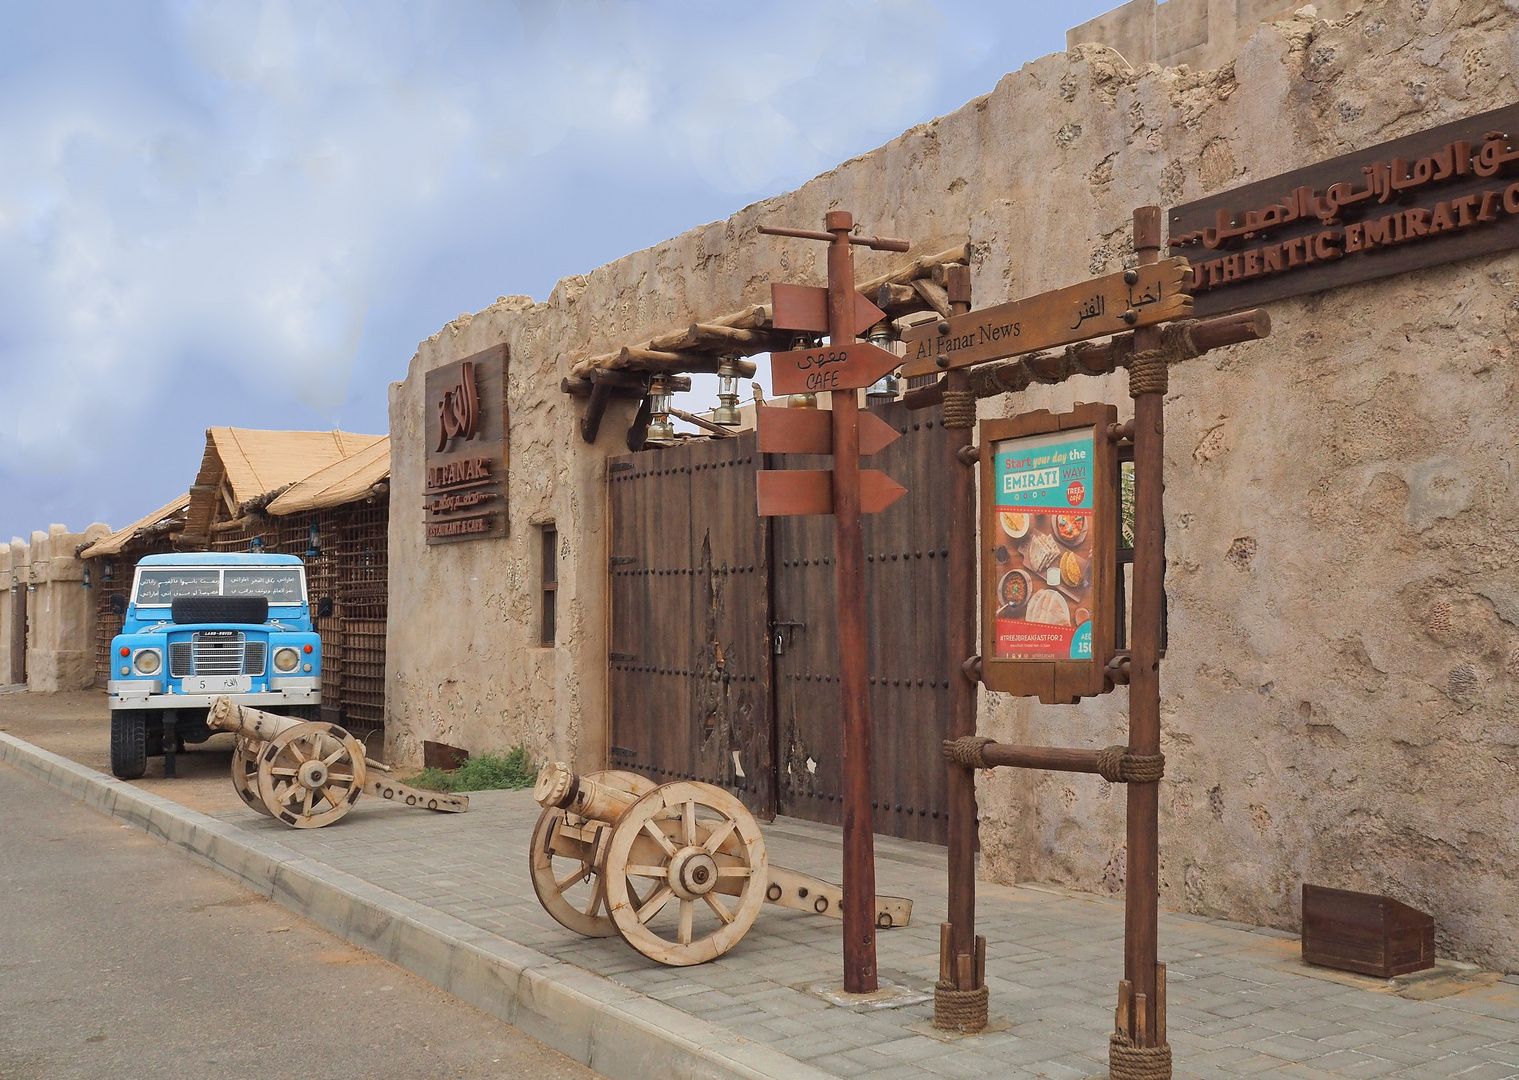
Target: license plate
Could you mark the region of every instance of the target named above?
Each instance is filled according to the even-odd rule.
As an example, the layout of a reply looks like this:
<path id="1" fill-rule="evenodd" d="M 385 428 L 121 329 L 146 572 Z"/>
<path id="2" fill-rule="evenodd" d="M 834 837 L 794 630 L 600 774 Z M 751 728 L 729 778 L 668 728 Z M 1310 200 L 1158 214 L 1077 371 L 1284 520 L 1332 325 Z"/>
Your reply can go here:
<path id="1" fill-rule="evenodd" d="M 185 693 L 212 693 L 221 694 L 250 692 L 251 688 L 251 676 L 192 676 L 184 679 L 182 685 Z"/>

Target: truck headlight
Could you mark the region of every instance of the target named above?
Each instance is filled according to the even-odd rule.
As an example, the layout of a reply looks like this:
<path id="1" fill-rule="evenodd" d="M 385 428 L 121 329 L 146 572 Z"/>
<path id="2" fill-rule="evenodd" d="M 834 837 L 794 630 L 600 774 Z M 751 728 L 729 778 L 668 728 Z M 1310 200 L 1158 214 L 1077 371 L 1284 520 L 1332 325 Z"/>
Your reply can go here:
<path id="1" fill-rule="evenodd" d="M 282 647 L 275 651 L 273 660 L 275 669 L 281 672 L 290 672 L 295 670 L 300 662 L 300 655 L 297 649 L 289 647 Z"/>
<path id="2" fill-rule="evenodd" d="M 133 666 L 140 675 L 151 675 L 157 672 L 161 665 L 161 655 L 157 649 L 141 649 L 136 652 L 133 658 Z"/>

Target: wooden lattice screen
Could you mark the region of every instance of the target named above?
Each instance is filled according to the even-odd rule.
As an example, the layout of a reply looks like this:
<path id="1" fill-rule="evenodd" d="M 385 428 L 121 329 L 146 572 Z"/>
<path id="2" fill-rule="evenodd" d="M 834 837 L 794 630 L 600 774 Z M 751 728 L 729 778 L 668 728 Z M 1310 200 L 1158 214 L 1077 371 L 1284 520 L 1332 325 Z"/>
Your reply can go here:
<path id="1" fill-rule="evenodd" d="M 250 517 L 244 526 L 212 536 L 212 551 L 248 552 L 256 538 L 262 541 L 265 552 L 297 555 L 305 561 L 309 596 L 324 655 L 322 696 L 324 716 L 361 735 L 383 731 L 388 568 L 387 548 L 388 500 L 351 504 L 330 510 L 301 512 L 282 517 Z M 315 616 L 321 599 L 333 600 L 333 615 L 326 617 Z M 317 524 L 316 554 L 312 555 L 312 522 Z"/>
<path id="2" fill-rule="evenodd" d="M 382 729 L 384 720 L 388 558 L 388 500 L 345 508 L 336 548 L 337 610 L 341 625 L 343 655 L 342 680 L 339 696 L 345 726 L 355 729 Z"/>

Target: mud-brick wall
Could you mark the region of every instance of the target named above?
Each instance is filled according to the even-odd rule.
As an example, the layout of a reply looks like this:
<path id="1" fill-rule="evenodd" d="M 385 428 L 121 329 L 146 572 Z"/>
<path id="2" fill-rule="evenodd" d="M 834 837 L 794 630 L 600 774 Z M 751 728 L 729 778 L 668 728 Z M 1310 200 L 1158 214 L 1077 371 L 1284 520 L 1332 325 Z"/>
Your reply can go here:
<path id="1" fill-rule="evenodd" d="M 1513 780 L 1519 764 L 1519 578 L 1514 341 L 1519 331 L 1519 255 L 1503 254 L 1271 305 L 1272 339 L 1219 352 L 1174 371 L 1167 412 L 1167 523 L 1170 650 L 1163 668 L 1162 902 L 1169 907 L 1291 928 L 1301 881 L 1388 892 L 1434 913 L 1445 953 L 1519 970 L 1519 801 Z M 1041 59 L 1004 78 L 992 93 L 785 194 L 560 284 L 543 304 L 516 297 L 455 321 L 423 344 L 391 399 L 395 499 L 421 508 L 423 372 L 503 340 L 511 344 L 511 537 L 427 550 L 419 513 L 393 513 L 387 731 L 410 756 L 424 737 L 473 747 L 517 742 L 600 766 L 605 754 L 605 509 L 602 457 L 620 447 L 628 409 L 610 411 L 597 447 L 581 445 L 572 425 L 579 407 L 557 391 L 572 354 L 609 348 L 766 298 L 770 280 L 821 283 L 822 247 L 756 236 L 757 224 L 818 225 L 829 208 L 849 208 L 867 230 L 933 244 L 970 236 L 976 304 L 987 305 L 1118 269 L 1131 259 L 1130 214 L 1138 203 L 1175 204 L 1518 100 L 1519 6 L 1492 0 L 1382 0 L 1335 25 L 1303 17 L 1257 30 L 1231 65 L 1215 70 L 1133 69 L 1115 52 L 1090 45 Z M 1123 793 L 1095 778 L 1002 772 L 980 780 L 984 875 L 1116 890 L 1124 884 Z M 1123 737 L 1127 694 L 1058 710 L 986 694 L 982 731 L 1015 741 L 1100 747 Z M 561 639 L 556 649 L 536 648 L 536 521 L 553 518 L 561 531 Z M 983 416 L 1104 399 L 1129 407 L 1122 375 L 983 403 Z M 901 257 L 860 254 L 862 276 Z"/>
<path id="2" fill-rule="evenodd" d="M 89 689 L 94 683 L 95 606 L 92 582 L 86 587 L 84 562 L 76 557 L 77 549 L 111 534 L 109 526 L 98 523 L 78 534 L 69 532 L 64 525 L 54 524 L 46 532 L 36 531 L 30 535 L 30 579 L 26 665 L 27 685 L 34 693 Z"/>

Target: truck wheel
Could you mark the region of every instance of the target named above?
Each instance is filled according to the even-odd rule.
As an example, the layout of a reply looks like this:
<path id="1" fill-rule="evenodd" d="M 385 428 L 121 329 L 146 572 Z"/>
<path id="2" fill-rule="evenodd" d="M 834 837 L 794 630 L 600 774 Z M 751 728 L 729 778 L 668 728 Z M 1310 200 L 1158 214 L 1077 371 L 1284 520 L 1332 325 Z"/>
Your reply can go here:
<path id="1" fill-rule="evenodd" d="M 285 712 L 289 717 L 303 721 L 312 722 L 321 721 L 321 705 L 309 705 L 307 706 L 290 706 L 286 708 Z"/>
<path id="2" fill-rule="evenodd" d="M 141 711 L 117 711 L 112 713 L 110 751 L 112 773 L 119 779 L 128 780 L 139 778 L 144 775 L 146 769 L 147 749 L 146 719 Z"/>

